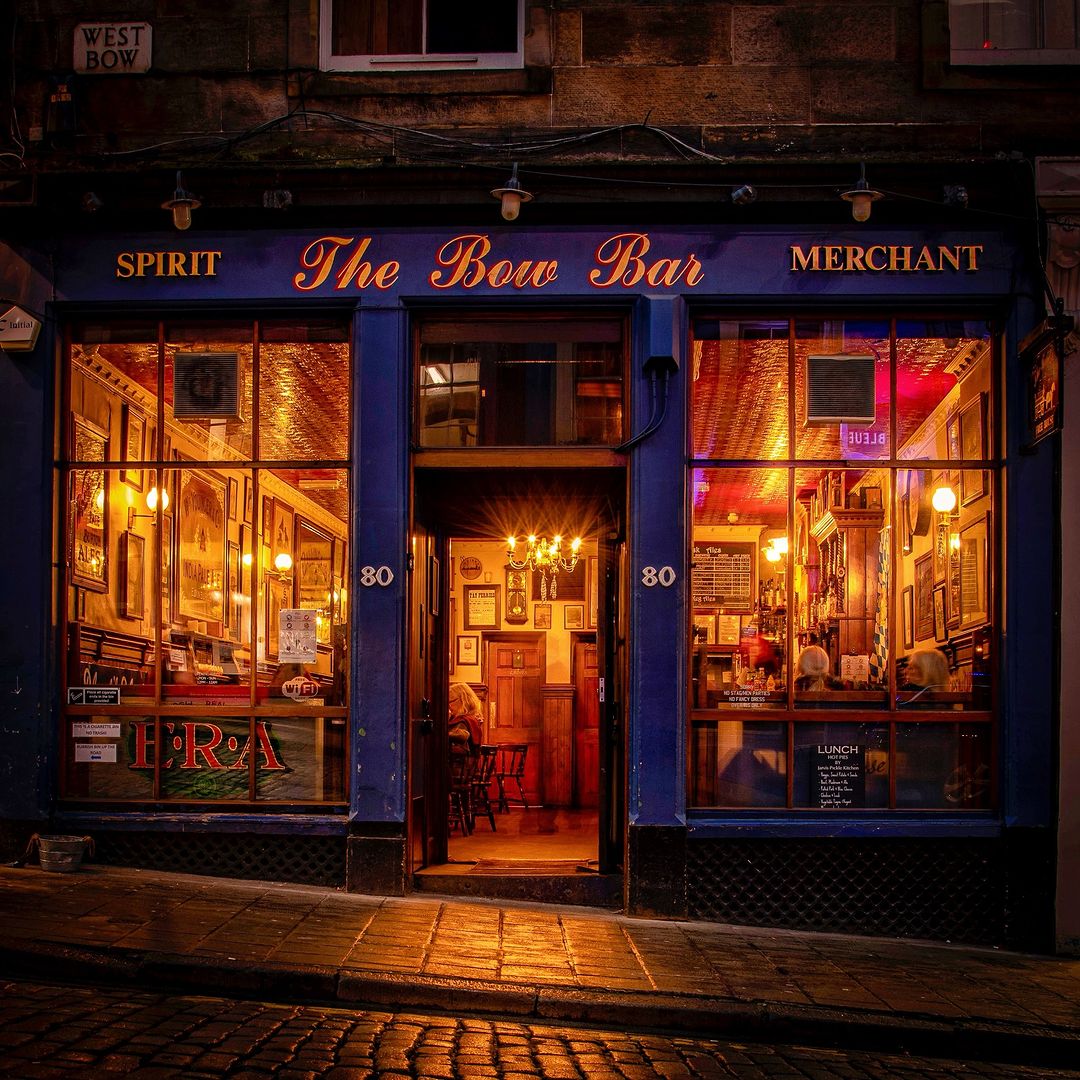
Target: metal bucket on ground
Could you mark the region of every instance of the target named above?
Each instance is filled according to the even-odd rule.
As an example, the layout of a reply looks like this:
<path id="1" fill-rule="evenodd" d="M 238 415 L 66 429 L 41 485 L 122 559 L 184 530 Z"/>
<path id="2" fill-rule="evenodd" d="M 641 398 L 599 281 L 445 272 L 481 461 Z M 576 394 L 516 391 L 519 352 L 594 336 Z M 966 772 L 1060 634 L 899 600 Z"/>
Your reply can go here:
<path id="1" fill-rule="evenodd" d="M 35 842 L 38 849 L 40 865 L 43 870 L 53 872 L 72 872 L 79 869 L 84 853 L 93 853 L 93 842 L 91 836 L 40 835 L 31 838 L 31 847 Z"/>

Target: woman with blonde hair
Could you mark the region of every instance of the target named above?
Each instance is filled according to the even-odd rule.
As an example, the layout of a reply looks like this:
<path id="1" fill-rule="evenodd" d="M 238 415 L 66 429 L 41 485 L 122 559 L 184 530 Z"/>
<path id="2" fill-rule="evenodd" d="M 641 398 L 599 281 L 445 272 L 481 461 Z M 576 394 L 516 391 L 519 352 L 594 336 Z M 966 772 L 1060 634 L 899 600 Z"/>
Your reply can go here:
<path id="1" fill-rule="evenodd" d="M 831 665 L 828 653 L 819 645 L 809 645 L 802 650 L 798 658 L 795 685 L 795 689 L 807 691 L 825 690 L 830 688 L 829 670 Z"/>
<path id="2" fill-rule="evenodd" d="M 905 675 L 905 689 L 948 690 L 950 685 L 949 661 L 941 650 L 934 648 L 925 648 L 914 651 L 908 659 Z"/>

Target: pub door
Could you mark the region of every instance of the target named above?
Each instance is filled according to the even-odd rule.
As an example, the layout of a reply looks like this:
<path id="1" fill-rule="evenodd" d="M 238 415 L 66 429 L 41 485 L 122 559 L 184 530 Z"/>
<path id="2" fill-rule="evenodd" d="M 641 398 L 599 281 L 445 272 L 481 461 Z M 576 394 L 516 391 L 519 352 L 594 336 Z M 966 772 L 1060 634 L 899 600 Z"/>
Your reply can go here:
<path id="1" fill-rule="evenodd" d="M 626 647 L 627 637 L 625 592 L 628 568 L 625 544 L 617 534 L 612 534 L 598 542 L 596 663 L 597 671 L 598 742 L 600 767 L 599 784 L 599 867 L 601 874 L 618 872 L 624 864 L 626 797 L 625 750 L 626 728 Z"/>
<path id="2" fill-rule="evenodd" d="M 412 872 L 447 860 L 447 824 L 448 778 L 445 766 L 448 755 L 447 737 L 446 636 L 442 615 L 447 543 L 440 531 L 414 520 L 412 539 L 408 631 L 409 665 L 408 706 L 409 728 L 409 838 Z"/>

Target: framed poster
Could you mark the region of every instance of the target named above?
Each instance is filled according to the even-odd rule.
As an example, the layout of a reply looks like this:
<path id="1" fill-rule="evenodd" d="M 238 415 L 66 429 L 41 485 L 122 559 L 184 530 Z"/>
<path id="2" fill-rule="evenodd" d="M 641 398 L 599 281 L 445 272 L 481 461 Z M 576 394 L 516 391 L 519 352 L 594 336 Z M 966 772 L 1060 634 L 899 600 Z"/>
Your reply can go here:
<path id="1" fill-rule="evenodd" d="M 265 650 L 267 658 L 276 659 L 279 651 L 281 613 L 290 608 L 292 591 L 291 582 L 282 580 L 274 574 L 267 574 L 265 580 L 264 598 L 265 608 Z"/>
<path id="2" fill-rule="evenodd" d="M 263 495 L 261 500 L 262 506 L 260 527 L 261 531 L 262 541 L 265 546 L 270 546 L 273 532 L 274 499 L 268 495 Z"/>
<path id="3" fill-rule="evenodd" d="M 145 538 L 133 532 L 126 531 L 120 535 L 119 564 L 120 586 L 120 614 L 127 618 L 142 620 L 145 616 Z"/>
<path id="4" fill-rule="evenodd" d="M 251 525 L 253 517 L 253 483 L 251 477 L 245 475 L 244 482 L 244 499 L 243 520 L 245 524 Z"/>
<path id="5" fill-rule="evenodd" d="M 901 608 L 903 648 L 909 650 L 914 648 L 914 586 L 905 586 L 901 594 Z"/>
<path id="6" fill-rule="evenodd" d="M 693 614 L 693 632 L 695 644 L 700 645 L 716 645 L 716 616 L 712 614 Z"/>
<path id="7" fill-rule="evenodd" d="M 960 529 L 958 554 L 959 576 L 959 611 L 961 628 L 973 627 L 988 622 L 988 566 L 987 562 L 989 514 Z"/>
<path id="8" fill-rule="evenodd" d="M 271 548 L 271 564 L 279 554 L 286 554 L 294 558 L 294 516 L 292 508 L 280 500 L 274 499 L 273 504 Z"/>
<path id="9" fill-rule="evenodd" d="M 944 584 L 935 585 L 933 597 L 934 627 L 934 638 L 936 642 L 943 642 L 947 639 L 945 601 L 945 588 Z"/>
<path id="10" fill-rule="evenodd" d="M 146 423 L 145 418 L 129 404 L 124 404 L 122 414 L 122 460 L 126 462 L 139 462 L 143 460 Z M 127 468 L 122 471 L 121 479 L 138 491 L 143 491 L 143 470 L 139 468 Z"/>
<path id="11" fill-rule="evenodd" d="M 473 666 L 479 663 L 479 635 L 458 635 L 456 641 L 456 661 L 458 665 L 466 665 Z"/>
<path id="12" fill-rule="evenodd" d="M 464 586 L 464 601 L 463 624 L 464 629 L 483 629 L 496 630 L 500 628 L 500 586 L 495 585 Z"/>
<path id="13" fill-rule="evenodd" d="M 239 480 L 231 475 L 228 479 L 228 514 L 230 522 L 239 520 Z"/>
<path id="14" fill-rule="evenodd" d="M 927 553 L 915 561 L 914 570 L 915 610 L 915 639 L 926 640 L 932 638 L 934 629 L 933 616 L 933 576 L 932 553 Z"/>
<path id="15" fill-rule="evenodd" d="M 226 486 L 223 480 L 215 475 L 185 469 L 180 472 L 177 518 L 178 540 L 178 617 L 224 625 L 225 607 Z"/>
<path id="16" fill-rule="evenodd" d="M 68 505 L 71 518 L 70 566 L 72 584 L 97 592 L 108 592 L 108 544 L 109 494 L 105 469 L 82 466 L 72 471 Z M 81 463 L 105 462 L 108 458 L 108 435 L 103 429 L 77 414 L 72 414 L 72 458 Z"/>
<path id="17" fill-rule="evenodd" d="M 579 630 L 584 628 L 584 605 L 566 605 L 563 612 L 564 616 L 564 629 L 570 629 Z"/>
<path id="18" fill-rule="evenodd" d="M 946 422 L 947 444 L 947 456 L 950 461 L 961 461 L 960 415 L 958 411 L 954 411 L 947 418 Z"/>
<path id="19" fill-rule="evenodd" d="M 330 611 L 333 588 L 333 540 L 331 536 L 298 514 L 295 519 L 295 533 L 296 555 L 295 561 L 296 601 L 298 608 L 313 610 L 321 613 L 323 617 L 317 624 L 317 639 L 319 644 L 328 645 L 330 641 Z"/>
<path id="20" fill-rule="evenodd" d="M 241 629 L 243 621 L 243 598 L 240 586 L 240 545 L 230 542 L 227 546 L 227 584 L 228 588 L 226 612 L 230 639 L 239 642 L 241 638 Z"/>
<path id="21" fill-rule="evenodd" d="M 716 644 L 721 645 L 737 646 L 740 642 L 741 632 L 741 619 L 739 615 L 720 614 L 716 616 Z"/>
<path id="22" fill-rule="evenodd" d="M 588 556 L 588 586 L 587 593 L 588 597 L 587 618 L 587 626 L 591 629 L 595 629 L 598 624 L 598 556 Z"/>
<path id="23" fill-rule="evenodd" d="M 162 517 L 161 556 L 161 579 L 160 584 L 162 625 L 167 628 L 171 625 L 173 612 L 175 611 L 175 578 L 172 572 L 174 561 L 174 548 L 175 536 L 173 515 L 165 512 Z"/>
<path id="24" fill-rule="evenodd" d="M 986 434 L 986 394 L 982 391 L 960 411 L 959 421 L 961 452 L 964 461 L 982 460 L 985 456 Z M 981 469 L 966 469 L 961 472 L 960 485 L 960 500 L 962 505 L 967 505 L 983 497 L 986 492 L 986 472 Z"/>
<path id="25" fill-rule="evenodd" d="M 535 629 L 552 629 L 552 609 L 551 604 L 545 603 L 539 603 L 534 605 L 534 611 L 533 624 Z"/>

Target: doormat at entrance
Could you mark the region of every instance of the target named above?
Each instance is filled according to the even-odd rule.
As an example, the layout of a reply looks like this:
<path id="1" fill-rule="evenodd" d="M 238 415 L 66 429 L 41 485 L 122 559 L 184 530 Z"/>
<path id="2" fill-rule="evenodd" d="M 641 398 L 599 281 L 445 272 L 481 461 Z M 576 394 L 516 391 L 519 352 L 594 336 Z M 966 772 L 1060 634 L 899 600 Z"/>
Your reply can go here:
<path id="1" fill-rule="evenodd" d="M 597 867 L 585 861 L 575 860 L 536 860 L 524 861 L 512 860 L 480 859 L 468 873 L 474 875 L 501 876 L 558 876 L 597 872 Z"/>

